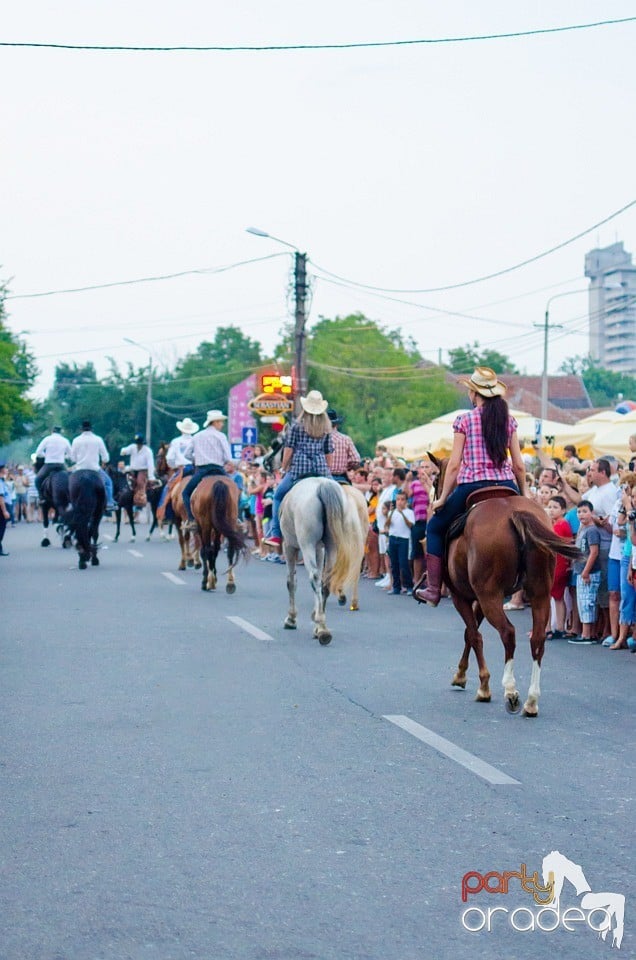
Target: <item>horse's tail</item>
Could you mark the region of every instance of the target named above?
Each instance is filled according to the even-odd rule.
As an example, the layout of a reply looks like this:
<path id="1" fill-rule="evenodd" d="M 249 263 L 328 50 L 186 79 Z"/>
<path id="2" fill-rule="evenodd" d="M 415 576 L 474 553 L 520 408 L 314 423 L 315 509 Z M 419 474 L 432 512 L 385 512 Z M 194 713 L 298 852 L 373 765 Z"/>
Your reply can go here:
<path id="1" fill-rule="evenodd" d="M 559 554 L 569 559 L 574 560 L 580 559 L 582 555 L 577 547 L 552 531 L 541 518 L 530 513 L 520 511 L 511 513 L 510 521 L 524 546 L 529 542 L 543 553 L 550 554 Z"/>
<path id="2" fill-rule="evenodd" d="M 228 561 L 232 567 L 237 558 L 246 554 L 247 546 L 244 534 L 231 519 L 232 512 L 231 508 L 230 489 L 226 483 L 217 482 L 213 484 L 210 500 L 210 519 L 213 529 L 227 540 L 228 548 Z"/>
<path id="3" fill-rule="evenodd" d="M 325 583 L 329 585 L 331 590 L 343 588 L 345 584 L 359 574 L 355 553 L 351 546 L 350 537 L 346 516 L 346 506 L 343 492 L 337 485 L 330 482 L 320 484 L 317 493 L 323 508 L 323 525 L 324 529 L 323 538 L 328 554 L 332 552 L 334 546 L 336 551 L 335 558 L 331 566 L 325 565 Z"/>
<path id="4" fill-rule="evenodd" d="M 102 482 L 98 475 L 93 471 L 85 470 L 74 473 L 69 484 L 71 507 L 64 519 L 68 525 L 73 531 L 76 537 L 78 546 L 82 552 L 89 552 L 91 535 L 99 522 L 105 503 L 105 494 Z"/>

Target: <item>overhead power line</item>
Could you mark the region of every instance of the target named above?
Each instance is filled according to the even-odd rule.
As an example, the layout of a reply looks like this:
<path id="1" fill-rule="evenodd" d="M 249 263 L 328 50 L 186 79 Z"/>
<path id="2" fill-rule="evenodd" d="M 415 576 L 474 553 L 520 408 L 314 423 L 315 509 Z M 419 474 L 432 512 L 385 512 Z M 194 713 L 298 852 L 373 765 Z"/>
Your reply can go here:
<path id="1" fill-rule="evenodd" d="M 70 294 L 95 290 L 145 283 L 168 280 L 191 275 L 210 275 L 222 273 L 243 266 L 283 256 L 290 256 L 283 251 L 269 255 L 233 263 L 225 266 L 194 269 L 163 275 L 110 282 L 73 288 L 62 289 L 25 294 L 7 295 L 5 300 L 13 300 L 46 297 L 62 294 Z"/>
<path id="2" fill-rule="evenodd" d="M 310 260 L 313 266 L 328 276 L 358 288 L 386 293 L 411 294 L 423 294 L 453 290 L 472 285 L 502 276 L 542 259 L 564 248 L 599 228 L 636 205 L 636 198 L 618 210 L 572 237 L 534 256 L 505 268 L 483 276 L 449 285 L 431 288 L 415 289 L 387 288 L 366 284 L 346 278 L 327 270 Z"/>
<path id="3" fill-rule="evenodd" d="M 263 52 L 339 50 L 463 43 L 481 41 L 511 39 L 584 30 L 632 22 L 636 20 L 636 16 L 592 22 L 501 33 L 385 41 L 361 41 L 337 43 L 309 44 L 231 45 L 113 45 L 22 42 L 0 42 L 0 47 L 108 52 L 134 52 L 155 53 L 178 52 Z"/>

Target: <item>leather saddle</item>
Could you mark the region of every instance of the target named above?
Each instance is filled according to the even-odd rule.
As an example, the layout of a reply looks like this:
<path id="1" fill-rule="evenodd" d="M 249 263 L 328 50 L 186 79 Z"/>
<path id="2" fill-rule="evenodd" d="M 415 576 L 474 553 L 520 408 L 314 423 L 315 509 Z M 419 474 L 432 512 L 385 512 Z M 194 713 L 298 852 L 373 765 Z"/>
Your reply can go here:
<path id="1" fill-rule="evenodd" d="M 460 536 L 463 532 L 470 510 L 479 503 L 487 500 L 521 496 L 516 491 L 508 487 L 494 485 L 480 488 L 472 492 L 467 498 L 465 511 L 452 522 L 447 532 L 446 541 L 447 545 L 452 540 Z"/>

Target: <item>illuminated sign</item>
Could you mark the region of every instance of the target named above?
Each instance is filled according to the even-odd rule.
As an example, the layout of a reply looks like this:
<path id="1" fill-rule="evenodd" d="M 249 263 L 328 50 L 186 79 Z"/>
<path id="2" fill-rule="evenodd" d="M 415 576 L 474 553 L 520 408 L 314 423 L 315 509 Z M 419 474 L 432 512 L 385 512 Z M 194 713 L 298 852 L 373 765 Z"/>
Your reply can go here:
<path id="1" fill-rule="evenodd" d="M 293 391 L 293 381 L 291 375 L 281 375 L 277 373 L 267 373 L 260 376 L 260 392 L 267 395 L 278 394 L 285 396 L 290 396 Z"/>
<path id="2" fill-rule="evenodd" d="M 288 412 L 293 411 L 293 400 L 288 396 L 283 396 L 279 394 L 267 394 L 263 393 L 249 401 L 248 406 L 251 411 L 260 415 L 277 415 Z"/>

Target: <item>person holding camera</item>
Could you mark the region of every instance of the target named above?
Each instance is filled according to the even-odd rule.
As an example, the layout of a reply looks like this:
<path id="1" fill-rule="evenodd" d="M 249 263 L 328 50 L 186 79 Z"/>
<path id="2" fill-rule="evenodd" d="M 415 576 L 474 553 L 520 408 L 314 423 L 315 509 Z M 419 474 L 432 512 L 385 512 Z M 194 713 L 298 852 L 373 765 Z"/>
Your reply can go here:
<path id="1" fill-rule="evenodd" d="M 614 533 L 622 541 L 622 555 L 620 561 L 620 599 L 618 636 L 614 643 L 608 646 L 610 650 L 628 649 L 628 640 L 636 622 L 636 583 L 634 582 L 633 555 L 636 548 L 636 477 L 632 477 L 632 483 L 626 482 L 621 489 L 621 501 L 618 509 Z"/>

